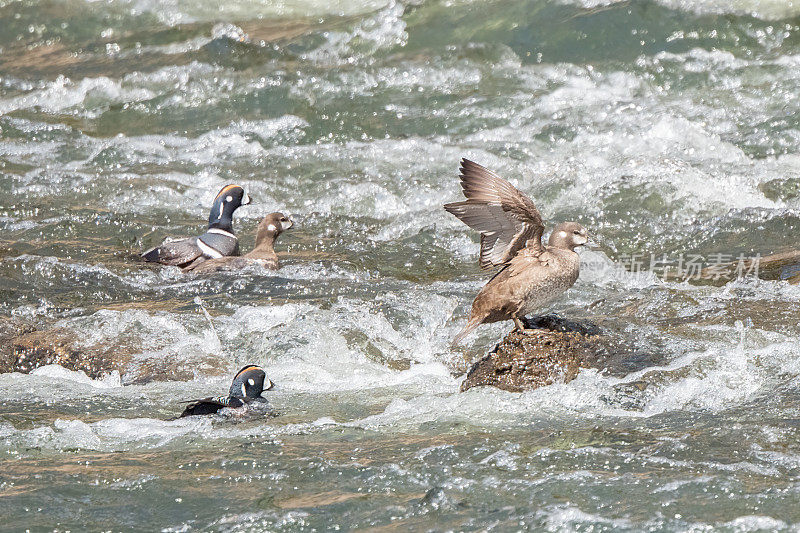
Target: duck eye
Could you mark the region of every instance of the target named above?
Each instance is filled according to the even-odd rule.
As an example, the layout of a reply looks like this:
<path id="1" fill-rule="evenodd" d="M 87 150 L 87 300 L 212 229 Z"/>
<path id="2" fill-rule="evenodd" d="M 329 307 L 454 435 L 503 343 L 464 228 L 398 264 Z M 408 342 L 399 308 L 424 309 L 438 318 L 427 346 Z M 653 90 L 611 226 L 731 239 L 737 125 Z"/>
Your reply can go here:
<path id="1" fill-rule="evenodd" d="M 287 219 L 284 217 L 283 216 L 280 220 L 281 222 L 285 222 Z"/>
<path id="2" fill-rule="evenodd" d="M 576 235 L 580 235 L 580 231 L 576 230 L 573 233 Z"/>

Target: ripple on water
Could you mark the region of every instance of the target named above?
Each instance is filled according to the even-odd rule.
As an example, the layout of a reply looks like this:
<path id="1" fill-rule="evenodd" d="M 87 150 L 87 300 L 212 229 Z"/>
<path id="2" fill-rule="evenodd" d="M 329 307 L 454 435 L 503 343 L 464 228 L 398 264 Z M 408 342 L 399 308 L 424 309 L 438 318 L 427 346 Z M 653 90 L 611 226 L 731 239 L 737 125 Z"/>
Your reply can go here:
<path id="1" fill-rule="evenodd" d="M 119 373 L 96 379 L 59 367 L 0 375 L 0 431 L 2 523 L 16 529 L 135 529 L 146 521 L 167 531 L 359 529 L 756 531 L 791 530 L 798 521 L 798 479 L 798 288 L 781 281 L 740 281 L 717 287 L 670 282 L 623 268 L 629 254 L 764 254 L 795 245 L 800 189 L 796 3 L 773 0 L 486 2 L 391 1 L 327 2 L 77 1 L 53 10 L 19 2 L 0 7 L 0 116 L 0 326 L 51 333 L 79 352 L 102 351 L 121 362 Z M 586 369 L 573 381 L 519 394 L 486 388 L 456 393 L 467 361 L 485 352 L 509 325 L 484 326 L 460 348 L 449 343 L 465 321 L 471 299 L 487 278 L 476 270 L 477 237 L 440 206 L 458 199 L 457 162 L 463 156 L 485 164 L 533 196 L 547 221 L 575 219 L 588 226 L 599 248 L 583 252 L 582 278 L 552 310 L 599 322 L 637 345 L 636 357 L 604 372 Z M 258 267 L 207 278 L 135 262 L 136 255 L 168 235 L 195 235 L 202 231 L 213 193 L 233 181 L 247 187 L 255 203 L 237 211 L 236 230 L 248 250 L 259 218 L 278 209 L 298 222 L 278 243 L 283 268 L 273 273 Z M 175 420 L 185 400 L 226 393 L 233 372 L 250 363 L 262 365 L 277 386 L 266 394 L 277 416 L 250 413 Z"/>

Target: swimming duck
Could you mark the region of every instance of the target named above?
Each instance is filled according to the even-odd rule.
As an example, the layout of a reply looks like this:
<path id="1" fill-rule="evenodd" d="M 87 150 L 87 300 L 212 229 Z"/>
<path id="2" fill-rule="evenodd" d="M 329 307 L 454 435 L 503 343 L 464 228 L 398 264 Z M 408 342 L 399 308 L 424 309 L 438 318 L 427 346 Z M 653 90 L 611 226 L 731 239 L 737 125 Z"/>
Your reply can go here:
<path id="1" fill-rule="evenodd" d="M 274 245 L 277 238 L 281 233 L 293 227 L 294 222 L 279 211 L 268 215 L 260 222 L 257 229 L 255 246 L 252 251 L 240 257 L 224 257 L 206 260 L 200 264 L 186 267 L 183 271 L 191 271 L 197 273 L 208 273 L 223 270 L 236 270 L 241 269 L 255 262 L 259 263 L 267 269 L 275 270 L 279 268 L 278 257 L 274 250 Z"/>
<path id="2" fill-rule="evenodd" d="M 255 365 L 247 365 L 238 372 L 233 379 L 228 396 L 210 397 L 197 400 L 191 400 L 181 403 L 189 403 L 179 417 L 213 414 L 224 408 L 238 408 L 254 402 L 267 403 L 266 399 L 261 396 L 262 391 L 271 389 L 273 385 L 271 381 L 267 379 L 264 370 Z"/>
<path id="3" fill-rule="evenodd" d="M 239 247 L 238 238 L 234 235 L 232 223 L 233 212 L 241 206 L 249 204 L 251 199 L 240 185 L 227 185 L 217 195 L 214 200 L 209 217 L 208 231 L 197 237 L 173 239 L 168 238 L 160 245 L 144 252 L 141 256 L 145 261 L 178 266 L 185 268 L 192 268 L 209 259 L 239 255 Z"/>

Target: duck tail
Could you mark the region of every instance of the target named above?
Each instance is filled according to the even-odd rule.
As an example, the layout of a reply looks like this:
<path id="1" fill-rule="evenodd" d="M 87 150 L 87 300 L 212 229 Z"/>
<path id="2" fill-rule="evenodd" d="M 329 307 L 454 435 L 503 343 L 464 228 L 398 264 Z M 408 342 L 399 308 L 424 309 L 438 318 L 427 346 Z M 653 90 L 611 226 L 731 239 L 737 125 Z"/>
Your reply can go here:
<path id="1" fill-rule="evenodd" d="M 159 262 L 160 248 L 161 247 L 157 246 L 143 253 L 139 256 L 144 260 L 148 262 Z"/>
<path id="2" fill-rule="evenodd" d="M 462 331 L 456 335 L 452 342 L 454 346 L 458 344 L 481 323 L 481 319 L 477 317 L 469 319 L 470 320 Z"/>

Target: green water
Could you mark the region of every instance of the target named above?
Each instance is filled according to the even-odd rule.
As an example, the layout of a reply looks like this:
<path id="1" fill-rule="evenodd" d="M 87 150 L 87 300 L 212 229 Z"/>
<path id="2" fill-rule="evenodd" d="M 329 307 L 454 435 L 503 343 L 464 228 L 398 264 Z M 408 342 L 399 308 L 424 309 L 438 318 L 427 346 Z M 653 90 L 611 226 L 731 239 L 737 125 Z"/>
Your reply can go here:
<path id="1" fill-rule="evenodd" d="M 800 523 L 800 326 L 800 289 L 783 281 L 738 281 L 720 287 L 672 282 L 624 271 L 631 254 L 736 258 L 797 247 L 800 201 L 800 6 L 784 0 L 275 2 L 0 0 L 0 327 L 55 331 L 73 347 L 114 360 L 122 372 L 95 380 L 58 368 L 0 375 L 0 530 L 318 531 L 336 529 L 467 531 L 796 531 Z M 478 389 L 457 393 L 466 362 L 489 350 L 511 325 L 486 326 L 456 349 L 449 342 L 464 325 L 471 300 L 487 278 L 477 270 L 477 237 L 440 207 L 461 197 L 456 168 L 462 156 L 490 167 L 533 196 L 546 221 L 578 220 L 588 228 L 598 248 L 584 251 L 581 279 L 551 309 L 563 315 L 602 322 L 636 345 L 636 357 L 620 361 L 608 372 L 586 371 L 571 382 L 520 394 Z M 140 263 L 135 257 L 167 236 L 201 233 L 213 195 L 234 181 L 247 187 L 254 203 L 237 211 L 236 230 L 248 251 L 259 219 L 274 210 L 290 214 L 297 225 L 278 240 L 282 269 L 198 277 Z M 267 395 L 277 416 L 175 418 L 182 400 L 223 393 L 240 365 L 261 364 L 277 387 Z M 212 329 L 196 298 L 211 314 Z"/>

